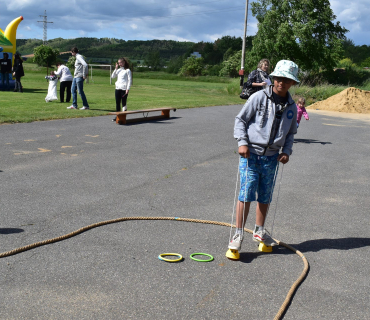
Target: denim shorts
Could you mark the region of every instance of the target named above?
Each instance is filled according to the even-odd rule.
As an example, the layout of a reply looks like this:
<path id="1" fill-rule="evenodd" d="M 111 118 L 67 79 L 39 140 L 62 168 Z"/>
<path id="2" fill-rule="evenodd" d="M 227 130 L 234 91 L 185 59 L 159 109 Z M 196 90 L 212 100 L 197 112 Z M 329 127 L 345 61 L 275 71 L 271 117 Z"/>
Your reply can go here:
<path id="1" fill-rule="evenodd" d="M 277 162 L 278 154 L 271 156 L 261 156 L 251 153 L 249 158 L 240 157 L 239 167 L 240 179 L 240 190 L 238 200 L 242 202 L 250 202 L 256 200 L 256 192 L 258 195 L 257 202 L 264 204 L 268 204 L 271 202 L 276 172 L 278 161 Z"/>

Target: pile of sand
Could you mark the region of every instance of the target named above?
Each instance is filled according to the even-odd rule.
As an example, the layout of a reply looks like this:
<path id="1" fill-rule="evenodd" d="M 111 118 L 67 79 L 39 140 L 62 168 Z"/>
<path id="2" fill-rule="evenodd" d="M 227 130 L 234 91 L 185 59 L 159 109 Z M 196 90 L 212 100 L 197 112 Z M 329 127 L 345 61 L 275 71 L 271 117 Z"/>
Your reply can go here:
<path id="1" fill-rule="evenodd" d="M 307 107 L 313 109 L 326 110 L 343 112 L 350 113 L 370 113 L 370 91 L 366 91 L 362 90 L 352 87 L 351 87 L 323 101 L 317 102 Z"/>

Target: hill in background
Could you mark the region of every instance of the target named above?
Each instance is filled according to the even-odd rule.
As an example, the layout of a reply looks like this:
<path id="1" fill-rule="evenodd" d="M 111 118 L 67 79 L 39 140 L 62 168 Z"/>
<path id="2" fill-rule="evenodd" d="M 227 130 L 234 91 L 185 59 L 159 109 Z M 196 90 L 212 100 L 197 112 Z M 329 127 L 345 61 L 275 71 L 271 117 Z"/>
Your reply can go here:
<path id="1" fill-rule="evenodd" d="M 134 40 L 125 40 L 109 38 L 83 38 L 67 39 L 57 38 L 48 41 L 48 46 L 57 49 L 61 52 L 69 52 L 72 47 L 77 47 L 82 54 L 89 59 L 109 62 L 106 60 L 115 59 L 123 56 L 127 57 L 131 60 L 144 60 L 150 52 L 159 52 L 161 58 L 167 60 L 187 54 L 191 54 L 194 43 L 190 42 L 180 42 L 169 40 L 150 40 L 146 41 Z M 17 39 L 17 51 L 23 55 L 32 54 L 35 48 L 42 45 L 43 41 L 38 39 Z M 62 59 L 69 59 L 70 53 L 60 55 Z"/>

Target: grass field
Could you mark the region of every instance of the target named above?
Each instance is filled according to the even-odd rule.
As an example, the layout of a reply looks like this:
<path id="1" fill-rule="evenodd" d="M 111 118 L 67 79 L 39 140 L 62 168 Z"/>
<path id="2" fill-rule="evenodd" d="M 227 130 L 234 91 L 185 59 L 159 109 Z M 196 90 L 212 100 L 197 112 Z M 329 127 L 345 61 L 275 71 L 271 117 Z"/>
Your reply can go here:
<path id="1" fill-rule="evenodd" d="M 24 93 L 0 91 L 0 123 L 8 123 L 25 122 L 82 117 L 101 116 L 115 110 L 114 85 L 115 79 L 112 80 L 112 86 L 109 82 L 109 70 L 93 70 L 93 78 L 89 78 L 89 83 L 85 83 L 84 89 L 90 108 L 86 111 L 65 109 L 73 103 L 60 103 L 59 101 L 46 103 L 45 98 L 47 94 L 48 83 L 45 79 L 46 68 L 40 68 L 33 64 L 24 63 L 25 77 L 21 78 Z M 151 73 L 147 74 L 143 73 L 135 73 L 127 104 L 129 110 L 165 107 L 188 108 L 221 105 L 243 104 L 237 93 L 233 90 L 235 80 L 212 78 L 202 81 L 206 78 L 196 81 L 191 81 L 175 76 L 174 80 L 169 78 L 167 74 L 161 73 Z M 82 107 L 82 101 L 78 94 L 78 107 Z M 58 98 L 59 96 L 59 83 L 58 85 Z"/>
<path id="2" fill-rule="evenodd" d="M 109 70 L 93 69 L 93 77 L 89 79 L 89 83 L 85 83 L 84 90 L 90 107 L 88 111 L 66 109 L 71 103 L 50 102 L 46 104 L 45 99 L 47 93 L 48 83 L 45 79 L 46 69 L 30 63 L 24 63 L 25 75 L 22 79 L 24 93 L 6 92 L 0 91 L 0 124 L 7 123 L 27 122 L 48 120 L 107 115 L 110 111 L 115 111 L 114 84 L 115 78 L 110 86 Z M 242 105 L 244 101 L 239 98 L 239 79 L 234 79 L 215 77 L 205 77 L 187 78 L 161 72 L 135 72 L 133 76 L 133 82 L 128 99 L 127 105 L 129 110 L 135 110 L 164 107 L 189 108 L 220 105 L 231 105 L 238 104 Z M 323 85 L 314 87 L 304 86 L 291 87 L 290 91 L 294 99 L 300 96 L 305 97 L 308 105 L 318 101 L 324 100 L 348 87 L 343 86 Z M 358 88 L 365 90 L 370 90 L 370 83 Z M 78 108 L 83 106 L 78 94 Z M 59 95 L 59 83 L 58 85 L 58 97 Z"/>

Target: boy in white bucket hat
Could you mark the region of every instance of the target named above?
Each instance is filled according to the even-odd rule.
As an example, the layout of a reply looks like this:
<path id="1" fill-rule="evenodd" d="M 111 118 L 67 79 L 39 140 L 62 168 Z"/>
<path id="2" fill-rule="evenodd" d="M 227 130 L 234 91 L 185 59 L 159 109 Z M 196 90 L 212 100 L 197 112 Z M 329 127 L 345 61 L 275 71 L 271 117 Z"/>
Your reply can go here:
<path id="1" fill-rule="evenodd" d="M 292 151 L 294 136 L 297 132 L 297 108 L 288 91 L 291 86 L 299 82 L 297 77 L 298 67 L 294 62 L 287 60 L 282 60 L 277 63 L 275 71 L 269 75 L 273 77 L 273 85 L 252 95 L 245 104 L 235 120 L 234 135 L 238 142 L 240 182 L 240 191 L 236 208 L 236 232 L 229 244 L 229 249 L 240 250 L 243 239 L 243 230 L 249 211 L 250 203 L 257 200 L 256 215 L 256 223 L 253 234 L 253 241 L 263 242 L 266 246 L 273 246 L 278 245 L 265 230 L 264 225 L 269 206 L 271 202 L 278 161 L 284 164 L 288 162 Z"/>

